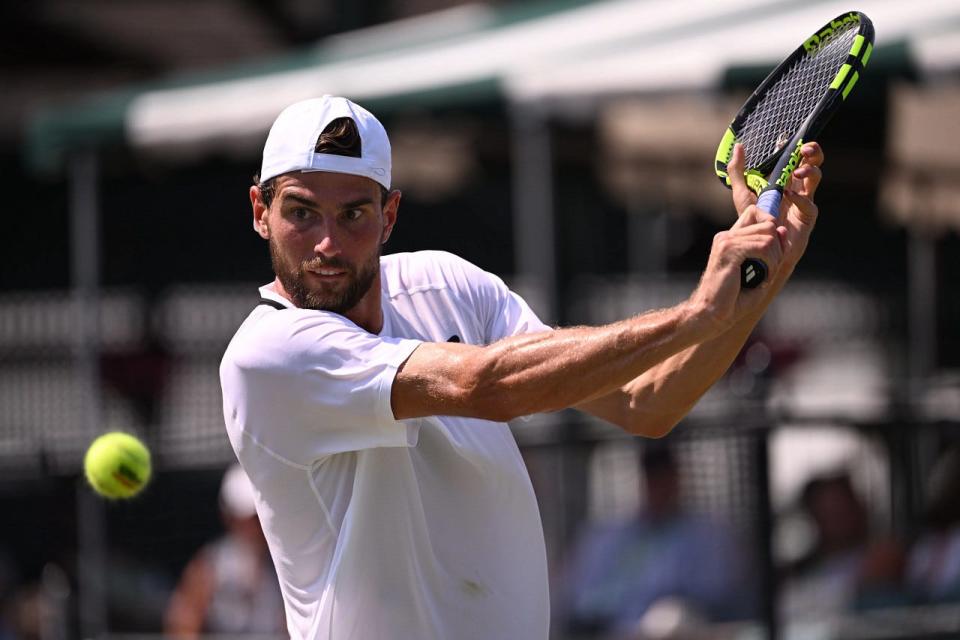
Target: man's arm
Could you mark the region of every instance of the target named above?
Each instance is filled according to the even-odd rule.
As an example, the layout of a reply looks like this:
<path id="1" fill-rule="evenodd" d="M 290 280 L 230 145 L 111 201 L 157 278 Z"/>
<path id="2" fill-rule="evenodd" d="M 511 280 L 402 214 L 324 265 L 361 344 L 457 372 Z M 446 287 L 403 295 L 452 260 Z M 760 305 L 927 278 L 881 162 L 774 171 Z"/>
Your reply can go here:
<path id="1" fill-rule="evenodd" d="M 458 344 L 426 343 L 418 347 L 398 370 L 390 393 L 394 417 L 400 419 L 437 415 L 457 415 L 502 421 L 523 415 L 566 408 L 614 392 L 659 363 L 699 343 L 719 336 L 763 302 L 766 289 L 744 290 L 740 289 L 740 265 L 747 256 L 762 257 L 776 275 L 782 254 L 782 238 L 772 220 L 757 221 L 742 215 L 730 229 L 717 235 L 701 282 L 687 301 L 669 309 L 656 311 L 601 327 L 578 327 L 548 332 L 512 336 L 485 347 Z"/>
<path id="2" fill-rule="evenodd" d="M 765 310 L 765 303 L 762 308 L 746 316 L 727 331 L 716 337 L 698 344 L 670 357 L 613 392 L 595 397 L 578 404 L 576 408 L 614 424 L 633 434 L 656 438 L 664 436 L 686 415 L 713 384 L 725 373 L 740 351 Z M 771 284 L 771 299 L 787 279 L 778 276 Z"/>
<path id="3" fill-rule="evenodd" d="M 818 214 L 813 198 L 822 176 L 819 166 L 823 163 L 823 154 L 817 143 L 810 143 L 803 149 L 803 160 L 795 173 L 790 192 L 784 194 L 789 206 L 783 218 L 785 241 L 783 261 L 764 296 L 763 302 L 741 317 L 730 329 L 716 337 L 684 350 L 645 372 L 618 390 L 580 403 L 577 408 L 613 423 L 632 433 L 656 437 L 664 435 L 689 412 L 700 398 L 728 369 L 766 309 L 789 278 L 805 249 Z M 738 211 L 749 213 L 757 197 L 746 186 L 742 172 L 743 155 L 741 149 L 736 149 L 730 163 L 734 203 Z"/>
<path id="4" fill-rule="evenodd" d="M 396 419 L 434 415 L 460 415 L 502 421 L 533 413 L 557 410 L 576 404 L 591 395 L 610 393 L 652 366 L 680 350 L 695 344 L 709 328 L 688 303 L 601 327 L 577 327 L 508 337 L 485 347 L 448 343 L 426 343 L 416 349 L 398 371 L 392 389 L 392 405 Z"/>
<path id="5" fill-rule="evenodd" d="M 164 632 L 172 638 L 186 640 L 198 638 L 202 635 L 208 608 L 213 597 L 214 585 L 213 567 L 205 550 L 201 550 L 191 560 L 185 569 L 177 586 L 170 599 L 164 618 Z"/>

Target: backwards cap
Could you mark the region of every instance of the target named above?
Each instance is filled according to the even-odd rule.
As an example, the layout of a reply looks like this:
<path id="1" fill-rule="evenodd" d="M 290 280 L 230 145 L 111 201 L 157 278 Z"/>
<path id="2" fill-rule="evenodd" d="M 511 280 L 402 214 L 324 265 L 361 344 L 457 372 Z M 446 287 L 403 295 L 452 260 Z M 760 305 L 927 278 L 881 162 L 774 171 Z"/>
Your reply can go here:
<path id="1" fill-rule="evenodd" d="M 381 123 L 367 110 L 345 98 L 326 95 L 320 98 L 310 99 L 292 104 L 282 111 L 271 127 L 264 149 L 260 180 L 265 181 L 285 173 L 296 171 L 310 172 L 323 171 L 356 175 L 370 178 L 389 190 L 391 181 L 391 148 L 387 134 Z M 324 153 L 316 153 L 314 149 L 321 133 L 333 120 L 344 117 L 352 119 L 356 125 L 361 141 L 361 157 L 357 158 Z"/>

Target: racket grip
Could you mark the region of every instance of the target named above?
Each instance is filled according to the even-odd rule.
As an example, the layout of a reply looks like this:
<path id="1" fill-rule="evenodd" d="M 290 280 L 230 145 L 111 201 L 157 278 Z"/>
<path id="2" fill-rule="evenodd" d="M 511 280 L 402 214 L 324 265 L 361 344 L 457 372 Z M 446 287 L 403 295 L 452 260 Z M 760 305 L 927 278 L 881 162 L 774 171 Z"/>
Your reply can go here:
<path id="1" fill-rule="evenodd" d="M 755 258 L 749 258 L 741 264 L 741 287 L 744 289 L 752 289 L 758 287 L 766 278 L 768 272 L 767 267 L 763 261 Z"/>
<path id="2" fill-rule="evenodd" d="M 746 289 L 753 289 L 763 283 L 767 276 L 768 271 L 764 262 L 754 258 L 749 258 L 741 264 L 741 288 Z M 757 209 L 776 217 L 779 213 L 779 208 L 783 194 L 780 189 L 774 186 L 769 186 L 761 192 L 757 202 Z"/>
<path id="3" fill-rule="evenodd" d="M 782 197 L 782 193 L 780 189 L 775 187 L 766 187 L 760 194 L 756 205 L 758 209 L 775 217 L 779 216 L 779 209 Z"/>

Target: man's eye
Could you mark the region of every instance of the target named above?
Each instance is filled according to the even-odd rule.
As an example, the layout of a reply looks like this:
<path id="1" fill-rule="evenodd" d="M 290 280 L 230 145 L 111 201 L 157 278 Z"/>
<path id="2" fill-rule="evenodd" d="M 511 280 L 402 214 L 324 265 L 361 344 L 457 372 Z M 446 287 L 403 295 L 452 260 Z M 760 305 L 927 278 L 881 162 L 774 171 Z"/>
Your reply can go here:
<path id="1" fill-rule="evenodd" d="M 363 209 L 350 209 L 345 212 L 345 216 L 347 220 L 351 221 L 355 221 L 361 217 L 363 213 Z"/>
<path id="2" fill-rule="evenodd" d="M 293 217 L 298 220 L 304 220 L 310 217 L 311 212 L 307 209 L 303 208 L 297 208 L 292 211 Z"/>

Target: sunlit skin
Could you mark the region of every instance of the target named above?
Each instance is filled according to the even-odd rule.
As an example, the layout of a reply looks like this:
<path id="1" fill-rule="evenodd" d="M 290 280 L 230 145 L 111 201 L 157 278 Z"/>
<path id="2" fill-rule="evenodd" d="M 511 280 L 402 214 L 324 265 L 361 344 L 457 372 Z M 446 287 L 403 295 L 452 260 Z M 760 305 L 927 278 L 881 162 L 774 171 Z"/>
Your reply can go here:
<path id="1" fill-rule="evenodd" d="M 295 172 L 276 177 L 275 196 L 269 208 L 265 207 L 256 186 L 249 188 L 255 229 L 269 243 L 276 276 L 274 283 L 276 291 L 297 306 L 331 311 L 341 314 L 369 332 L 378 333 L 384 324 L 381 305 L 379 259 L 381 247 L 389 238 L 396 222 L 401 193 L 393 190 L 382 207 L 379 185 L 369 178 L 339 173 L 323 172 Z"/>

